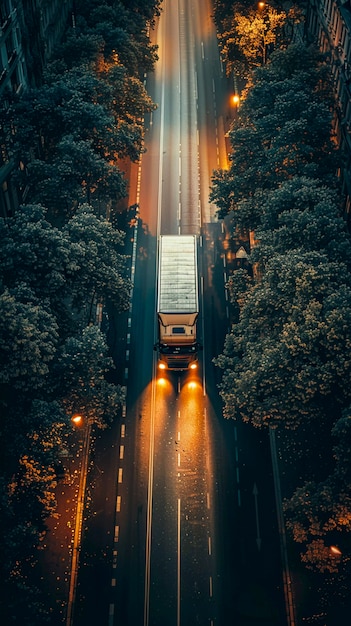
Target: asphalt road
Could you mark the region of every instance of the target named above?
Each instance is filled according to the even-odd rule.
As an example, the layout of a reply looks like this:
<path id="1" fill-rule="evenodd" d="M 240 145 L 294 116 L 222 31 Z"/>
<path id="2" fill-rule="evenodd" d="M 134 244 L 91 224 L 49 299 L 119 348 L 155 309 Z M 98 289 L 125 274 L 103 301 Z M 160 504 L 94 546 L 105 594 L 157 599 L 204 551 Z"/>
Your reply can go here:
<path id="1" fill-rule="evenodd" d="M 206 625 L 237 626 L 266 624 L 282 626 L 286 623 L 272 476 L 268 438 L 242 424 L 223 421 L 217 386 L 218 376 L 211 359 L 221 351 L 228 324 L 222 231 L 208 198 L 211 172 L 227 162 L 224 133 L 228 121 L 230 92 L 221 67 L 209 0 L 165 0 L 162 15 L 152 35 L 159 46 L 159 60 L 154 75 L 147 78 L 148 90 L 159 108 L 146 121 L 146 149 L 139 170 L 135 172 L 136 189 L 131 191 L 140 207 L 140 216 L 133 249 L 134 298 L 125 325 L 119 331 L 126 336 L 118 347 L 124 349 L 127 398 L 125 409 L 112 430 L 99 435 L 89 477 L 88 506 L 85 516 L 73 626 L 181 626 Z M 199 330 L 203 347 L 200 370 L 195 378 L 171 376 L 161 379 L 156 374 L 156 354 L 152 348 L 156 340 L 156 263 L 158 234 L 199 234 L 201 304 Z"/>

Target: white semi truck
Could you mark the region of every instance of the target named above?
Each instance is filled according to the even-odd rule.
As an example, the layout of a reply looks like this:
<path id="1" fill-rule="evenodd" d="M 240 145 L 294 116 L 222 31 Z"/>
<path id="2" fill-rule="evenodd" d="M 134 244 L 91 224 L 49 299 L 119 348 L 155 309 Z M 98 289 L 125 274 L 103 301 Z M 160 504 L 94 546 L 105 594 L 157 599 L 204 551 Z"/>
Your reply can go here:
<path id="1" fill-rule="evenodd" d="M 197 337 L 197 320 L 199 311 L 197 245 L 197 237 L 192 235 L 165 235 L 159 237 L 158 263 L 157 311 L 158 321 L 158 342 L 159 369 L 180 370 L 196 369 L 197 365 L 198 342 Z"/>

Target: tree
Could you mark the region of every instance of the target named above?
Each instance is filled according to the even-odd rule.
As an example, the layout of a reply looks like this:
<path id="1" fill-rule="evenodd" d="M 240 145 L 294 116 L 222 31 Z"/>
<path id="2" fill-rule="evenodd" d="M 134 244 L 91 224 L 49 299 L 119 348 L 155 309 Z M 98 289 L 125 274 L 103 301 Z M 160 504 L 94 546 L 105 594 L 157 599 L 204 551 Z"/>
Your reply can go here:
<path id="1" fill-rule="evenodd" d="M 128 307 L 130 283 L 125 274 L 125 264 L 126 258 L 120 253 L 123 245 L 123 234 L 112 227 L 112 225 L 103 218 L 96 217 L 89 205 L 83 205 L 76 214 L 65 226 L 63 231 L 67 235 L 74 246 L 75 256 L 74 291 L 74 301 L 81 306 L 91 301 L 91 296 L 110 301 L 120 312 Z"/>
<path id="2" fill-rule="evenodd" d="M 98 57 L 103 54 L 104 46 L 104 39 L 97 33 L 84 31 L 77 32 L 77 29 L 72 30 L 68 32 L 64 44 L 58 47 L 55 55 L 66 68 L 70 69 L 79 66 L 90 67 L 94 65 Z"/>
<path id="3" fill-rule="evenodd" d="M 331 261 L 343 262 L 350 268 L 351 255 L 350 236 L 346 228 L 346 224 L 339 214 L 340 198 L 337 191 L 314 179 L 296 176 L 284 183 L 278 188 L 264 193 L 258 192 L 247 201 L 238 202 L 237 210 L 240 215 L 239 221 L 248 222 L 246 215 L 252 215 L 253 211 L 260 212 L 260 221 L 255 233 L 256 238 L 261 243 L 252 250 L 251 261 L 259 266 L 262 271 L 267 260 L 272 257 L 275 253 L 282 254 L 298 249 L 308 252 L 314 250 L 324 252 Z"/>
<path id="4" fill-rule="evenodd" d="M 114 115 L 104 106 L 94 101 L 95 94 L 101 84 L 109 102 L 112 97 L 111 91 L 104 81 L 93 80 L 87 75 L 86 84 L 78 71 L 73 71 L 55 84 L 38 91 L 35 98 L 32 93 L 28 95 L 26 115 L 23 116 L 23 102 L 13 108 L 11 119 L 17 130 L 13 143 L 13 152 L 27 167 L 18 171 L 16 176 L 21 186 L 29 186 L 31 200 L 46 205 L 54 213 L 64 213 L 70 215 L 78 198 L 92 201 L 91 194 L 95 191 L 99 202 L 106 202 L 112 197 L 123 198 L 126 193 L 126 184 L 117 165 L 117 158 L 130 153 L 134 159 L 141 148 L 141 132 L 131 141 L 126 136 L 125 129 L 117 127 Z M 41 140 L 38 158 L 33 158 L 38 134 Z"/>
<path id="5" fill-rule="evenodd" d="M 75 3 L 76 29 L 66 33 L 65 42 L 45 73 L 46 84 L 40 89 L 29 90 L 19 98 L 15 97 L 8 108 L 0 108 L 1 135 L 6 141 L 8 157 L 20 165 L 14 179 L 27 193 L 27 205 L 21 207 L 13 218 L 0 221 L 0 341 L 1 443 L 0 502 L 2 510 L 0 533 L 6 540 L 1 561 L 1 614 L 7 625 L 23 622 L 30 626 L 52 623 L 53 617 L 41 594 L 36 562 L 47 516 L 55 513 L 54 487 L 59 448 L 65 444 L 70 416 L 78 411 L 99 428 L 113 422 L 126 393 L 122 387 L 107 383 L 106 378 L 113 367 L 103 335 L 91 322 L 96 301 L 108 301 L 111 306 L 123 311 L 128 305 L 130 284 L 127 278 L 123 251 L 123 234 L 95 214 L 126 195 L 126 183 L 118 167 L 120 158 L 138 159 L 143 149 L 143 114 L 155 108 L 138 77 L 146 70 L 151 70 L 157 57 L 155 47 L 150 42 L 147 29 L 161 8 L 159 0 L 116 2 L 87 0 Z M 87 199 L 94 207 L 81 205 Z"/>
<path id="6" fill-rule="evenodd" d="M 49 363 L 53 359 L 58 339 L 58 328 L 54 316 L 42 306 L 28 288 L 21 288 L 20 284 L 17 289 L 10 291 L 6 288 L 0 296 L 1 320 L 0 325 L 1 363 L 0 385 L 6 389 L 9 385 L 15 390 L 24 392 L 45 387 L 49 370 Z"/>
<path id="7" fill-rule="evenodd" d="M 333 452 L 336 465 L 335 466 L 335 470 L 336 474 L 346 487 L 351 484 L 351 466 L 350 462 L 351 442 L 351 408 L 349 405 L 343 412 L 341 417 L 335 423 L 332 429 L 331 433 L 335 443 L 333 447 Z"/>
<path id="8" fill-rule="evenodd" d="M 96 326 L 85 327 L 80 337 L 69 337 L 60 350 L 55 366 L 55 371 L 61 396 L 61 400 L 67 415 L 82 414 L 86 420 L 99 426 L 104 427 L 115 419 L 117 411 L 124 400 L 125 392 L 122 387 L 107 383 L 104 375 L 113 368 L 113 361 L 108 355 L 108 350 L 104 337 Z"/>
<path id="9" fill-rule="evenodd" d="M 129 156 L 134 162 L 138 158 L 143 150 L 142 146 L 143 134 L 143 119 L 145 114 L 155 110 L 156 106 L 148 95 L 143 85 L 139 79 L 129 75 L 124 67 L 118 64 L 112 64 L 102 70 L 102 75 L 110 86 L 111 90 L 111 95 L 108 106 L 115 117 L 116 124 L 119 132 L 119 136 L 116 142 L 116 151 L 120 157 Z"/>
<path id="10" fill-rule="evenodd" d="M 254 229 L 260 224 L 260 207 L 255 200 L 255 193 L 259 194 L 259 200 L 267 191 L 278 187 L 288 179 L 298 176 L 320 179 L 330 186 L 335 185 L 339 158 L 331 133 L 330 93 L 331 89 L 327 68 L 320 54 L 310 47 L 298 46 L 294 44 L 284 51 L 278 51 L 272 55 L 268 65 L 256 71 L 253 82 L 241 107 L 239 119 L 233 126 L 230 135 L 232 150 L 230 158 L 230 169 L 226 172 L 215 173 L 212 186 L 211 199 L 219 206 L 219 216 L 223 217 L 230 211 L 235 211 L 239 227 Z M 244 201 L 236 214 L 238 201 Z"/>
<path id="11" fill-rule="evenodd" d="M 349 458 L 351 439 L 351 430 L 350 409 L 346 409 L 332 429 L 332 436 L 336 442 L 333 448 L 335 463 L 334 468 L 326 479 L 319 483 L 309 482 L 295 490 L 291 498 L 284 503 L 284 507 L 287 518 L 287 526 L 296 542 L 305 546 L 301 556 L 303 562 L 311 569 L 321 572 L 335 573 L 343 569 L 349 560 L 349 550 L 350 540 L 347 535 L 351 530 L 351 501 L 350 494 L 351 478 Z M 330 547 L 336 545 L 338 549 L 333 551 Z"/>
<path id="12" fill-rule="evenodd" d="M 331 402 L 341 407 L 350 397 L 351 366 L 348 360 L 347 353 L 351 338 L 348 326 L 350 319 L 351 285 L 345 266 L 331 262 L 321 253 L 305 253 L 294 250 L 287 256 L 274 255 L 267 263 L 262 279 L 249 291 L 241 310 L 239 323 L 235 325 L 226 339 L 224 354 L 217 359 L 217 365 L 224 369 L 221 392 L 225 405 L 224 411 L 227 417 L 241 417 L 257 426 L 282 424 L 286 427 L 295 428 L 306 420 L 325 414 Z"/>
<path id="13" fill-rule="evenodd" d="M 147 31 L 147 24 L 153 24 L 154 19 L 160 12 L 160 1 L 142 2 L 139 7 L 132 3 L 115 2 L 112 7 L 107 1 L 97 3 L 93 0 L 87 2 L 76 2 L 77 15 L 83 18 L 77 20 L 77 25 L 85 31 L 102 36 L 105 46 L 103 52 L 106 60 L 114 50 L 118 53 L 120 59 L 130 75 L 137 76 L 144 71 L 152 71 L 156 58 L 156 48 L 150 44 L 150 40 Z"/>
<path id="14" fill-rule="evenodd" d="M 234 25 L 238 48 L 246 58 L 250 65 L 258 65 L 265 64 L 267 60 L 267 47 L 274 48 L 277 42 L 277 38 L 282 31 L 282 27 L 286 20 L 286 13 L 282 11 L 279 12 L 269 5 L 266 5 L 263 10 L 259 11 L 252 9 L 245 15 L 239 13 L 235 13 L 234 20 Z"/>
<path id="15" fill-rule="evenodd" d="M 219 40 L 222 56 L 225 62 L 227 76 L 235 75 L 247 78 L 255 67 L 266 63 L 270 52 L 275 48 L 278 43 L 288 43 L 293 34 L 288 35 L 288 31 L 284 31 L 283 26 L 288 22 L 288 13 L 266 4 L 262 7 L 253 8 L 249 3 L 241 2 L 231 2 L 229 3 L 215 3 L 215 20 L 219 34 Z"/>

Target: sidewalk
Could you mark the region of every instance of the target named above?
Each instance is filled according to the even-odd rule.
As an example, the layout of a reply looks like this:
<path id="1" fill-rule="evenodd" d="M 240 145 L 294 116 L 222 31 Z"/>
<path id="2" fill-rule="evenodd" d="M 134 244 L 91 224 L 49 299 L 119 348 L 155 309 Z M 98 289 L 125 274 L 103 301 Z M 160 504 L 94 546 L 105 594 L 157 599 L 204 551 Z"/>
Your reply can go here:
<path id="1" fill-rule="evenodd" d="M 47 605 L 52 612 L 51 623 L 55 626 L 60 626 L 66 624 L 66 615 L 69 590 L 75 523 L 77 508 L 77 502 L 81 465 L 81 447 L 80 442 L 81 432 L 74 432 L 69 443 L 69 455 L 62 460 L 66 473 L 65 478 L 59 478 L 55 493 L 57 501 L 57 512 L 55 518 L 51 517 L 46 520 L 47 532 L 39 549 L 39 567 L 42 573 L 41 578 L 44 595 L 47 599 Z"/>
<path id="2" fill-rule="evenodd" d="M 313 624 L 313 626 L 346 626 L 350 620 L 351 609 L 350 600 L 348 607 L 343 605 L 342 590 L 342 582 L 337 575 L 319 574 L 310 570 L 301 562 L 300 554 L 303 550 L 304 544 L 297 544 L 292 538 L 289 532 L 286 533 L 289 567 L 291 575 L 293 597 L 296 610 L 296 626 L 303 626 L 303 624 Z M 305 481 L 314 480 L 314 475 L 311 475 L 311 466 L 316 465 L 316 474 L 318 474 L 318 466 L 312 452 L 308 464 L 306 460 L 309 456 L 309 451 L 305 449 L 307 438 L 299 436 L 299 431 L 294 432 L 283 430 L 276 430 L 276 441 L 278 457 L 278 463 L 282 500 L 290 498 L 297 487 L 303 485 Z"/>

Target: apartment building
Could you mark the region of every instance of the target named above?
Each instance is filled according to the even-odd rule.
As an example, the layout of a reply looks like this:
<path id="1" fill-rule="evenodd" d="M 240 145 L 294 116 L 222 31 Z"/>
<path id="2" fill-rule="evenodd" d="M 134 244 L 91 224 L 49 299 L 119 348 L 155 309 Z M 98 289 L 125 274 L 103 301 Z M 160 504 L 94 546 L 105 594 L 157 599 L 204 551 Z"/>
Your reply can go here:
<path id="1" fill-rule="evenodd" d="M 61 39 L 72 10 L 73 0 L 0 0 L 0 108 L 6 108 L 8 98 L 10 93 L 20 94 L 28 88 L 40 85 L 44 67 L 51 55 L 54 48 Z M 11 173 L 18 164 L 13 161 L 8 153 L 6 137 L 0 124 L 0 216 L 5 217 L 12 214 L 22 200 L 18 191 L 11 181 Z"/>
<path id="2" fill-rule="evenodd" d="M 345 216 L 351 229 L 351 0 L 309 0 L 306 20 L 307 38 L 316 41 L 322 51 L 330 54 L 336 97 L 338 104 L 334 124 L 337 140 L 343 152 L 344 158 L 344 164 L 340 176 L 346 196 Z"/>

